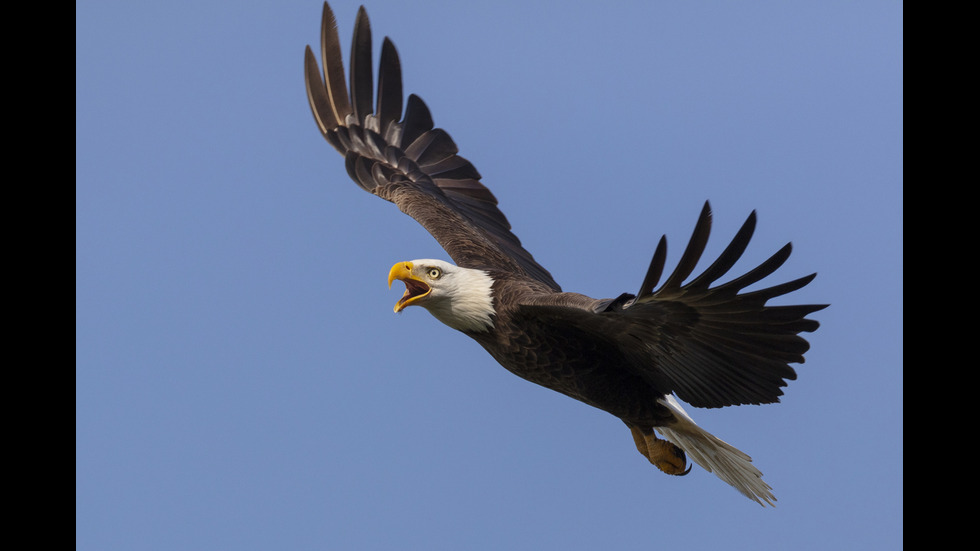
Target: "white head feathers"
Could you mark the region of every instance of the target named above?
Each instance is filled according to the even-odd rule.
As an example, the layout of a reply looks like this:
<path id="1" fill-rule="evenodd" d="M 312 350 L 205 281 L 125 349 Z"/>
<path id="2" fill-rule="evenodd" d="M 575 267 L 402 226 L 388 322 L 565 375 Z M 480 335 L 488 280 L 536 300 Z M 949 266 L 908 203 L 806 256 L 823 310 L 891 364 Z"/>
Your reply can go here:
<path id="1" fill-rule="evenodd" d="M 493 305 L 492 288 L 493 280 L 486 271 L 460 267 L 444 261 L 435 259 L 418 259 L 410 262 L 397 264 L 392 269 L 390 280 L 408 278 L 425 284 L 430 288 L 429 292 L 408 303 L 424 307 L 435 317 L 447 326 L 463 331 L 486 331 L 493 327 Z M 406 286 L 411 289 L 411 285 L 406 281 Z M 406 297 L 411 293 L 407 290 Z"/>

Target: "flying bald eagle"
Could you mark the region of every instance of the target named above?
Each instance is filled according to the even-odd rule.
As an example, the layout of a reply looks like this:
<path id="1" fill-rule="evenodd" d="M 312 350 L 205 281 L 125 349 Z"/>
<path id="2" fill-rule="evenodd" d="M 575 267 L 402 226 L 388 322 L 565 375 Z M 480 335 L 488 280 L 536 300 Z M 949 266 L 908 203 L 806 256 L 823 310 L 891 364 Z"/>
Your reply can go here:
<path id="1" fill-rule="evenodd" d="M 666 239 L 662 237 L 638 292 L 609 300 L 564 291 L 522 245 L 473 165 L 457 153 L 457 146 L 444 130 L 435 128 L 429 110 L 420 98 L 410 94 L 404 108 L 399 57 L 388 37 L 382 42 L 376 101 L 373 88 L 371 27 L 364 7 L 359 9 L 354 30 L 348 91 L 334 14 L 325 2 L 322 16 L 321 47 L 323 78 L 309 45 L 305 52 L 306 91 L 316 122 L 325 139 L 345 157 L 347 172 L 361 188 L 393 203 L 427 229 L 456 263 L 427 259 L 395 263 L 387 281 L 401 280 L 407 288 L 393 310 L 420 305 L 445 324 L 473 338 L 511 373 L 617 416 L 629 427 L 637 450 L 662 471 L 676 476 L 689 473 L 686 456 L 761 505 L 777 500 L 749 456 L 697 426 L 676 399 L 704 408 L 777 402 L 787 381 L 797 377 L 789 363 L 802 363 L 809 344 L 798 333 L 815 331 L 819 323 L 805 317 L 827 305 L 766 306 L 768 301 L 806 286 L 816 274 L 751 292 L 741 291 L 776 271 L 790 255 L 789 243 L 760 265 L 726 283 L 714 285 L 742 255 L 755 229 L 754 211 L 721 254 L 703 273 L 686 282 L 702 255 L 710 232 L 711 210 L 706 202 L 678 266 L 656 290 L 665 265 Z"/>

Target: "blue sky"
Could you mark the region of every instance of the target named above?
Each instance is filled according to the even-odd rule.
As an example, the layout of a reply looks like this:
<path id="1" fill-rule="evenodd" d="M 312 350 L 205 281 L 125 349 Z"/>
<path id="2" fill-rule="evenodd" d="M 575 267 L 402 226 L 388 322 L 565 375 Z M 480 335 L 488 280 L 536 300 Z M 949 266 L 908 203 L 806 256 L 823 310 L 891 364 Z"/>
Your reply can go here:
<path id="1" fill-rule="evenodd" d="M 689 549 L 896 549 L 903 544 L 903 12 L 898 2 L 536 2 L 373 1 L 367 4 L 378 52 L 381 36 L 391 36 L 401 54 L 406 91 L 419 94 L 480 172 L 525 245 L 565 289 L 603 298 L 637 290 L 659 235 L 667 233 L 673 266 L 706 198 L 716 214 L 707 256 L 718 253 L 754 208 L 760 221 L 742 269 L 792 241 L 795 253 L 777 275 L 779 282 L 818 271 L 817 280 L 794 296 L 798 302 L 829 302 L 807 358 L 779 405 L 689 411 L 702 426 L 750 454 L 779 499 L 776 509 L 763 509 L 698 467 L 683 479 L 664 476 L 640 457 L 620 420 L 512 376 L 469 340 L 418 309 L 392 313 L 402 288 L 386 289 L 387 269 L 398 260 L 447 257 L 420 225 L 349 181 L 340 156 L 320 137 L 304 98 L 302 48 L 318 42 L 321 4 L 317 1 L 233 2 L 76 2 L 76 549 L 204 549 L 644 549 L 682 545 Z M 346 52 L 358 4 L 333 2 Z"/>

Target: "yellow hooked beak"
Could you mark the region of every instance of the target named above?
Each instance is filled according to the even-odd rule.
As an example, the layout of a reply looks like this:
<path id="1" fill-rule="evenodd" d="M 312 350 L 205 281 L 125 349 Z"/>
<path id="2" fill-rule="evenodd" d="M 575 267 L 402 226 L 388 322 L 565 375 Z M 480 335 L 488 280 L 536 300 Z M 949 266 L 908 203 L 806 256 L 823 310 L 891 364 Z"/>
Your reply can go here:
<path id="1" fill-rule="evenodd" d="M 394 312 L 399 312 L 406 307 L 413 305 L 425 298 L 431 291 L 431 287 L 413 274 L 413 264 L 410 262 L 401 262 L 394 265 L 389 272 L 388 281 L 389 289 L 395 279 L 405 282 L 406 290 L 404 294 L 394 307 Z"/>

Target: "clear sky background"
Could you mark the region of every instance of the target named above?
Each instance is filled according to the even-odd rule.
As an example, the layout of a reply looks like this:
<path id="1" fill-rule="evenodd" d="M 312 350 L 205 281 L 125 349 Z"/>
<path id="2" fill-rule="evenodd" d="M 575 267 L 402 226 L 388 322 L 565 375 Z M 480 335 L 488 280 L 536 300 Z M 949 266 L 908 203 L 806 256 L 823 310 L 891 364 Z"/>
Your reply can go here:
<path id="1" fill-rule="evenodd" d="M 393 206 L 362 191 L 347 177 L 341 157 L 320 137 L 307 105 L 302 74 L 304 45 L 318 44 L 321 4 L 317 1 L 173 2 L 76 2 L 76 548 L 80 550 L 703 549 L 898 549 L 903 543 L 903 8 L 900 1 L 694 2 L 370 1 L 376 56 L 383 36 L 391 35 L 402 57 L 406 92 L 418 93 L 482 175 L 525 245 L 565 288 L 602 298 L 637 291 L 659 235 L 667 233 L 673 267 L 707 198 L 716 220 L 707 255 L 718 254 L 753 208 L 760 222 L 741 269 L 751 267 L 791 240 L 795 252 L 771 283 L 820 273 L 793 301 L 833 304 L 815 316 L 823 326 L 809 337 L 812 348 L 780 404 L 688 411 L 707 429 L 752 455 L 779 499 L 776 509 L 763 509 L 697 466 L 686 478 L 667 477 L 640 456 L 620 420 L 508 374 L 475 344 L 418 308 L 392 313 L 403 287 L 386 288 L 387 269 L 398 260 L 447 256 L 423 229 Z M 358 4 L 333 3 L 346 53 Z"/>

